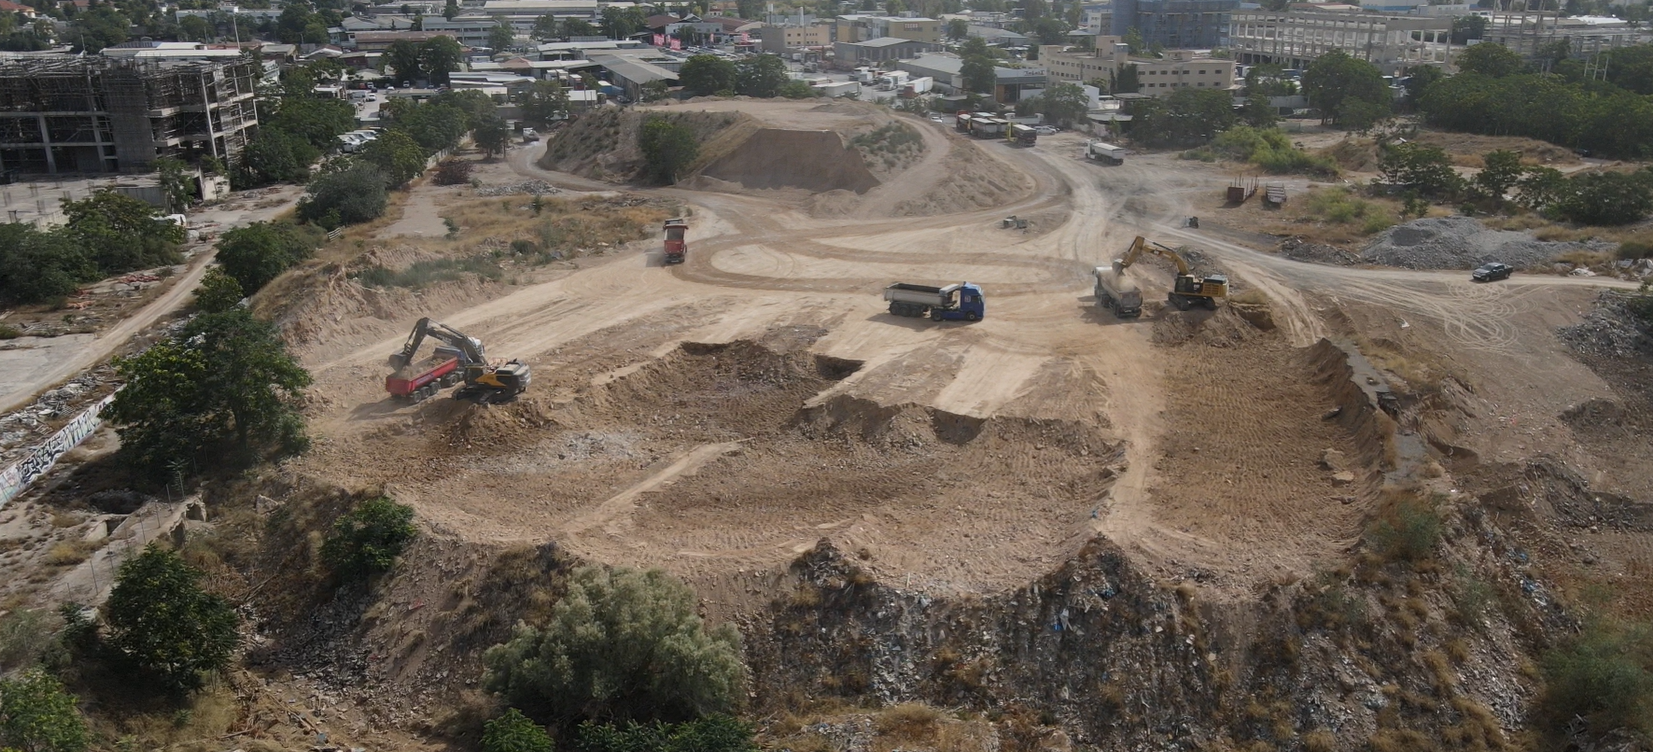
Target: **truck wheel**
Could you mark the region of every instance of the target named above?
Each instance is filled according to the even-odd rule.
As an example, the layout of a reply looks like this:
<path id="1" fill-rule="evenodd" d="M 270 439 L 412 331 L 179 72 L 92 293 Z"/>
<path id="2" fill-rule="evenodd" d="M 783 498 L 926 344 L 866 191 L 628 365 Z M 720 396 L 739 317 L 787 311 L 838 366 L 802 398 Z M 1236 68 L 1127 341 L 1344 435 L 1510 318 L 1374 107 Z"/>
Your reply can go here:
<path id="1" fill-rule="evenodd" d="M 941 311 L 936 309 L 930 309 L 929 315 L 932 321 L 939 322 L 943 320 L 943 315 Z"/>
<path id="2" fill-rule="evenodd" d="M 980 316 L 974 312 L 970 312 L 965 315 L 966 320 L 971 322 L 975 322 L 980 320 Z"/>

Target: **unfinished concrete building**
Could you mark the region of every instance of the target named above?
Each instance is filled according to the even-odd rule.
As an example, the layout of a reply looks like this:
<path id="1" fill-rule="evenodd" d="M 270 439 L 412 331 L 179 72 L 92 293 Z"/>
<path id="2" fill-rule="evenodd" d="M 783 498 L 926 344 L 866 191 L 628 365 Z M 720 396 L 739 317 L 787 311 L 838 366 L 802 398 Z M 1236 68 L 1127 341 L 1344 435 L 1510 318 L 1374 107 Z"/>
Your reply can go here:
<path id="1" fill-rule="evenodd" d="M 0 175 L 135 172 L 147 171 L 156 158 L 171 157 L 191 161 L 211 155 L 230 163 L 237 158 L 257 128 L 254 83 L 263 72 L 259 62 L 241 58 L 229 61 L 154 61 L 95 58 L 32 59 L 0 62 Z"/>
<path id="2" fill-rule="evenodd" d="M 1248 10 L 1233 12 L 1228 39 L 1235 60 L 1243 64 L 1275 64 L 1290 68 L 1305 68 L 1322 55 L 1337 49 L 1375 65 L 1387 75 L 1395 75 L 1407 68 L 1422 65 L 1446 65 L 1450 59 L 1451 17 L 1400 16 L 1338 11 L 1283 11 Z"/>

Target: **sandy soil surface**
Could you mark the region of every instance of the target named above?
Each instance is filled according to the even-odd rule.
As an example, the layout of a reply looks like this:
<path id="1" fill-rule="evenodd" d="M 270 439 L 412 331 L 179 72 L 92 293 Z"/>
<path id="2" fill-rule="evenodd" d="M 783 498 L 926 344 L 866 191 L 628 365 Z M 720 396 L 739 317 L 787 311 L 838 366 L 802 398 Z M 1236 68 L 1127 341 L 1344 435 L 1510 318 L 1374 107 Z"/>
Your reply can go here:
<path id="1" fill-rule="evenodd" d="M 928 160 L 962 150 L 1030 191 L 1006 191 L 990 206 L 926 216 L 816 215 L 789 197 L 667 188 L 655 192 L 693 206 L 689 260 L 662 267 L 657 241 L 637 242 L 600 262 L 449 315 L 444 321 L 485 340 L 491 355 L 526 358 L 536 370 L 533 390 L 515 403 L 483 407 L 438 400 L 411 407 L 382 394 L 383 358 L 400 344 L 400 335 L 315 361 L 314 451 L 294 467 L 352 486 L 384 485 L 438 529 L 478 541 L 557 542 L 596 560 L 664 568 L 705 586 L 780 566 L 822 537 L 831 538 L 894 582 L 941 591 L 991 592 L 1037 577 L 1100 531 L 1163 572 L 1243 589 L 1266 579 L 1304 573 L 1348 548 L 1375 494 L 1375 458 L 1352 485 L 1333 478 L 1324 456 L 1374 457 L 1359 433 L 1324 417 L 1340 387 L 1305 349 L 1323 337 L 1350 337 L 1463 378 L 1471 389 L 1453 439 L 1490 459 L 1566 442 L 1552 430 L 1566 403 L 1608 393 L 1600 379 L 1558 353 L 1552 328 L 1575 317 L 1598 279 L 1519 277 L 1497 286 L 1473 286 L 1458 272 L 1359 269 L 1298 263 L 1180 223 L 1228 183 L 1220 170 L 1154 154 L 1108 168 L 1081 160 L 1082 139 L 1066 133 L 1017 150 L 921 127 L 926 143 L 945 142 L 895 181 L 917 195 L 957 179 Z M 1259 328 L 1229 310 L 1199 316 L 1162 311 L 1169 269 L 1147 267 L 1149 311 L 1140 321 L 1117 321 L 1093 305 L 1088 271 L 1123 251 L 1135 234 L 1200 249 L 1206 263 L 1267 296 L 1272 328 Z M 989 313 L 982 323 L 939 323 L 890 316 L 878 292 L 892 281 L 939 284 L 964 280 L 983 284 Z M 816 129 L 839 114 L 772 103 L 725 101 L 712 104 Z M 537 148 L 514 151 L 510 166 L 573 190 L 607 186 L 534 168 Z M 1032 233 L 998 228 L 1007 214 L 1048 218 Z"/>

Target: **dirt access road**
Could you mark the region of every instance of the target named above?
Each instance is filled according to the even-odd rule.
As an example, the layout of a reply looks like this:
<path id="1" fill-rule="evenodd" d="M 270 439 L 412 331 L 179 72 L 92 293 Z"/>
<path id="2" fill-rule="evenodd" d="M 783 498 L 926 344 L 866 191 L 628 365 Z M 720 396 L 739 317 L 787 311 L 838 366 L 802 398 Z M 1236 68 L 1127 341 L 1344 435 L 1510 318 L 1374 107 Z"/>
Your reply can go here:
<path id="1" fill-rule="evenodd" d="M 29 403 L 40 393 L 58 385 L 82 371 L 110 357 L 134 336 L 188 303 L 214 257 L 216 248 L 210 247 L 190 261 L 186 272 L 174 281 L 166 292 L 115 326 L 90 337 L 75 335 L 69 347 L 52 347 L 52 342 L 39 342 L 51 353 L 45 358 L 36 358 L 30 348 L 0 352 L 0 371 L 8 375 L 0 381 L 0 413 L 10 412 Z M 291 209 L 303 193 L 299 186 L 260 192 L 265 199 L 255 206 L 244 207 L 232 199 L 226 207 L 207 208 L 193 215 L 192 224 L 210 226 L 217 232 L 261 221 L 271 220 Z"/>
<path id="2" fill-rule="evenodd" d="M 1328 333 L 1328 295 L 1405 319 L 1409 331 L 1461 338 L 1462 349 L 1508 360 L 1532 359 L 1554 344 L 1520 323 L 1524 304 L 1566 308 L 1581 282 L 1562 278 L 1517 279 L 1513 285 L 1471 287 L 1461 273 L 1391 272 L 1302 265 L 1176 227 L 1199 197 L 1227 183 L 1216 171 L 1154 155 L 1112 169 L 1085 162 L 1073 136 L 1044 139 L 1033 150 L 966 140 L 941 125 L 915 121 L 927 143 L 980 151 L 1034 188 L 991 209 L 909 219 L 812 218 L 800 203 L 770 196 L 660 189 L 694 207 L 689 263 L 664 268 L 655 241 L 644 242 L 608 261 L 445 317 L 446 322 L 486 341 L 490 354 L 527 359 L 535 368 L 535 389 L 514 404 L 478 408 L 442 400 L 407 407 L 382 398 L 383 359 L 401 339 L 367 342 L 353 355 L 316 363 L 315 449 L 298 467 L 351 486 L 383 484 L 437 528 L 472 540 L 505 543 L 559 542 L 581 555 L 617 564 L 663 567 L 696 583 L 715 604 L 752 598 L 766 574 L 826 536 L 892 582 L 931 590 L 982 592 L 1012 586 L 1045 572 L 1099 530 L 1170 575 L 1198 571 L 1238 586 L 1283 573 L 1303 573 L 1347 548 L 1370 497 L 1338 506 L 1334 481 L 1316 465 L 1328 447 L 1358 453 L 1354 440 L 1319 419 L 1327 403 L 1298 347 Z M 1120 322 L 1095 308 L 1088 275 L 1143 232 L 1156 239 L 1197 244 L 1242 287 L 1260 288 L 1275 301 L 1278 335 L 1233 328 L 1223 347 L 1155 345 L 1162 326 L 1232 327 L 1235 319 L 1154 312 L 1138 321 Z M 878 293 L 892 281 L 944 283 L 964 279 L 985 285 L 989 315 L 979 324 L 940 323 L 891 317 Z M 515 150 L 510 163 L 522 173 L 574 190 L 610 187 L 532 167 L 538 148 Z M 999 229 L 1001 216 L 1042 214 L 1063 219 L 1035 234 Z M 1606 391 L 1599 381 L 1578 376 L 1560 399 Z"/>

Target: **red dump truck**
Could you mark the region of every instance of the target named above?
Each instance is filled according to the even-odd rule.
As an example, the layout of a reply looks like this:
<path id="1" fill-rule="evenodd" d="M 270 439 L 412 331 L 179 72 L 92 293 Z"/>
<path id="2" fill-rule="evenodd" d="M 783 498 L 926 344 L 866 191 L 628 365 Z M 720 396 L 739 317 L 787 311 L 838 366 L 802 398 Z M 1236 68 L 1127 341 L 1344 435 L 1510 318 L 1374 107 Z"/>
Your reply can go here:
<path id="1" fill-rule="evenodd" d="M 664 260 L 666 264 L 675 264 L 684 262 L 687 249 L 686 236 L 688 225 L 686 219 L 679 218 L 665 220 L 664 227 L 665 238 L 664 243 Z"/>
<path id="2" fill-rule="evenodd" d="M 401 368 L 386 377 L 385 384 L 386 391 L 394 397 L 419 402 L 434 395 L 443 388 L 459 382 L 463 377 L 460 370 L 462 352 L 452 347 L 438 347 L 431 356 L 423 361 Z"/>

